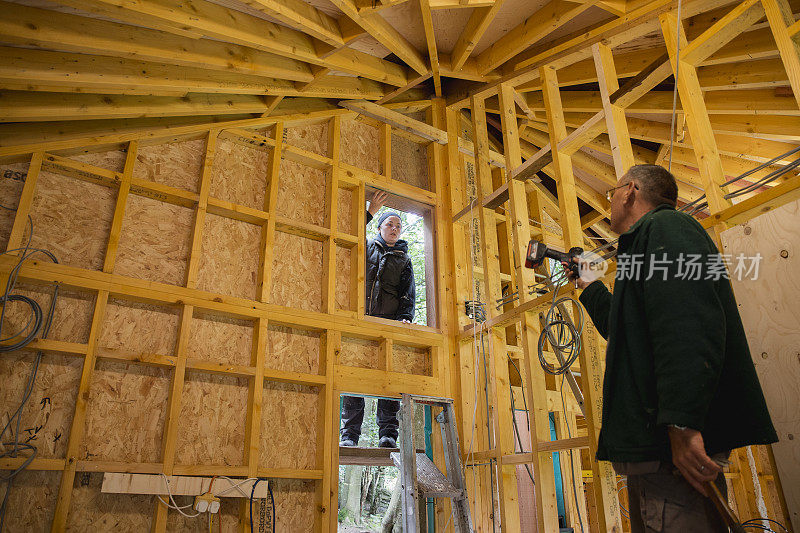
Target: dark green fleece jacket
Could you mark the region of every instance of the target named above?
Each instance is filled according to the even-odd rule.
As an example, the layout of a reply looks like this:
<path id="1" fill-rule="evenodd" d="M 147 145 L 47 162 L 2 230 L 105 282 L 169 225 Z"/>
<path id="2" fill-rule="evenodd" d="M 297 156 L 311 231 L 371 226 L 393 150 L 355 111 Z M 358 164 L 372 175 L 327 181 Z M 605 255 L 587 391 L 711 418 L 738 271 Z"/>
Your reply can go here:
<path id="1" fill-rule="evenodd" d="M 597 459 L 617 462 L 671 460 L 667 426 L 672 424 L 701 430 L 708 455 L 746 445 L 773 443 L 777 439 L 752 360 L 730 282 L 709 265 L 719 261 L 719 251 L 702 226 L 693 218 L 666 205 L 662 205 L 645 215 L 620 237 L 618 247 L 618 269 L 613 295 L 600 280 L 584 288 L 580 298 L 598 330 L 608 342 L 603 390 L 602 428 L 599 437 Z M 699 280 L 690 264 L 703 265 Z M 635 264 L 639 264 L 640 274 L 635 276 Z"/>

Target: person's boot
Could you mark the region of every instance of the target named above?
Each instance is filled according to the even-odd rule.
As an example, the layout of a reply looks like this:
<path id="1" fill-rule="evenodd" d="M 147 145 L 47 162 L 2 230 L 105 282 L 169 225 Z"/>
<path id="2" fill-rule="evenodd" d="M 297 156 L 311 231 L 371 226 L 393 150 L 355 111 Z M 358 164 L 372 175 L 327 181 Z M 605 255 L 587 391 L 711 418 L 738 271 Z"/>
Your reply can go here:
<path id="1" fill-rule="evenodd" d="M 384 436 L 379 439 L 378 447 L 382 448 L 397 448 L 396 439 L 390 436 Z"/>
<path id="2" fill-rule="evenodd" d="M 348 436 L 343 435 L 340 440 L 340 448 L 341 446 L 348 447 L 353 447 L 357 446 L 358 441 Z"/>

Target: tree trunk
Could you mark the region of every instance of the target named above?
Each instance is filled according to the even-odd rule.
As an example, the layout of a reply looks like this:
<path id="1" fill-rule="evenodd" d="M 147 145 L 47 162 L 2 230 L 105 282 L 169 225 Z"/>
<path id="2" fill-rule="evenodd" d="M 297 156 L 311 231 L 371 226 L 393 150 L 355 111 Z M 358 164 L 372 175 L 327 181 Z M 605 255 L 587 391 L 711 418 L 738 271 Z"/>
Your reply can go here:
<path id="1" fill-rule="evenodd" d="M 382 519 L 381 524 L 382 528 L 380 533 L 392 533 L 394 524 L 399 513 L 401 496 L 401 486 L 400 477 L 398 476 L 392 495 L 390 502 Z"/>
<path id="2" fill-rule="evenodd" d="M 361 490 L 362 486 L 361 482 L 364 466 L 358 465 L 353 465 L 349 467 L 348 478 L 348 482 L 349 486 L 345 508 L 354 523 L 359 524 L 360 520 Z"/>

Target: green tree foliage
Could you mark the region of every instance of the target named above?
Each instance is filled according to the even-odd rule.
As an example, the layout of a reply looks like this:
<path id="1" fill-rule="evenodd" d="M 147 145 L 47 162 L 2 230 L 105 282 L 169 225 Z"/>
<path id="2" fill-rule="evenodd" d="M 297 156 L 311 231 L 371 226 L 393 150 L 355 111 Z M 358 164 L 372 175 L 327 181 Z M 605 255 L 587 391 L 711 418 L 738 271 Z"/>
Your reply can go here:
<path id="1" fill-rule="evenodd" d="M 384 206 L 376 214 L 373 220 L 366 227 L 367 238 L 373 238 L 378 232 L 377 221 L 385 211 L 394 211 L 400 215 L 402 226 L 402 233 L 400 238 L 408 242 L 408 253 L 412 262 L 416 287 L 415 315 L 413 323 L 427 325 L 426 287 L 425 270 L 425 242 L 424 219 L 420 216 Z"/>

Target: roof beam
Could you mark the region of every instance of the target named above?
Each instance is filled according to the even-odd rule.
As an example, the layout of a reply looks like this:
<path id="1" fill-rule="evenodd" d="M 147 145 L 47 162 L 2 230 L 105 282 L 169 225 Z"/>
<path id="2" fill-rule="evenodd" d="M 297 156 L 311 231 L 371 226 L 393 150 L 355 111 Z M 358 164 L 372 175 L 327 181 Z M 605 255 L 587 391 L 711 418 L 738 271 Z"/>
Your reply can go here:
<path id="1" fill-rule="evenodd" d="M 447 144 L 448 140 L 447 132 L 429 125 L 398 112 L 386 108 L 374 103 L 357 100 L 339 101 L 339 105 L 352 111 L 375 119 L 428 140 L 442 144 Z"/>
<path id="2" fill-rule="evenodd" d="M 460 70 L 478 43 L 503 4 L 505 0 L 495 0 L 494 4 L 489 7 L 483 7 L 475 9 L 468 20 L 467 24 L 458 39 L 451 54 L 451 68 L 454 70 Z"/>
<path id="3" fill-rule="evenodd" d="M 435 96 L 442 97 L 442 91 L 439 62 L 436 42 L 433 25 L 431 10 L 429 0 L 419 0 L 419 4 L 422 17 L 423 25 L 430 62 L 435 91 Z"/>
<path id="4" fill-rule="evenodd" d="M 80 0 L 80 4 L 88 6 L 103 6 L 114 9 L 114 18 L 132 24 L 141 25 L 143 17 L 147 20 L 155 19 L 184 28 L 189 28 L 205 36 L 270 52 L 287 57 L 327 67 L 394 85 L 406 85 L 407 77 L 403 68 L 389 62 L 355 50 L 344 50 L 331 57 L 321 58 L 313 38 L 299 31 L 272 23 L 256 17 L 203 0 L 195 0 L 190 4 L 176 0 L 140 0 L 133 2 L 122 0 Z M 77 0 L 54 0 L 69 6 Z M 52 11 L 46 12 L 55 15 Z"/>
<path id="5" fill-rule="evenodd" d="M 777 45 L 795 97 L 800 106 L 800 40 L 796 32 L 798 28 L 790 5 L 787 0 L 764 0 L 763 5 L 767 15 L 768 21 Z"/>
<path id="6" fill-rule="evenodd" d="M 377 13 L 368 13 L 360 14 L 352 0 L 331 0 L 331 2 L 372 36 L 380 43 L 387 48 L 419 74 L 423 74 L 429 70 L 421 54 L 405 38 Z"/>
<path id="7" fill-rule="evenodd" d="M 246 4 L 265 13 L 289 26 L 314 37 L 333 46 L 339 46 L 345 43 L 337 20 L 326 13 L 301 0 L 240 0 Z"/>
<path id="8" fill-rule="evenodd" d="M 513 57 L 588 9 L 598 2 L 595 0 L 577 4 L 566 0 L 552 0 L 544 6 L 521 24 L 514 28 L 484 51 L 477 58 L 480 73 L 485 74 L 498 67 Z"/>

